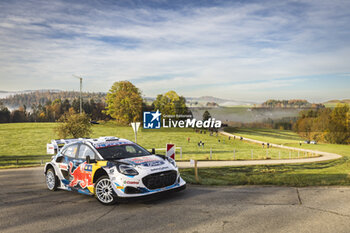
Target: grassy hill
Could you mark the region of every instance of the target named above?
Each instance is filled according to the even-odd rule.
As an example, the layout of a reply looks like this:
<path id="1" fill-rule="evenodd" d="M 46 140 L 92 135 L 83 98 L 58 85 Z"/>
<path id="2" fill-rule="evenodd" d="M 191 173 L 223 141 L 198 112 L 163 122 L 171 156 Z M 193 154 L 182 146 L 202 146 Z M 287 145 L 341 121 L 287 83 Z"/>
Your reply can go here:
<path id="1" fill-rule="evenodd" d="M 350 185 L 350 145 L 324 144 L 311 145 L 309 144 L 302 144 L 301 148 L 336 153 L 344 156 L 340 159 L 329 161 L 303 164 L 281 165 L 269 165 L 232 167 L 212 168 L 206 168 L 200 169 L 199 174 L 201 178 L 200 183 L 207 185 L 278 185 L 297 186 L 344 185 Z M 253 139 L 295 147 L 300 147 L 299 141 L 304 140 L 294 132 L 285 130 L 263 129 L 255 128 L 231 129 L 226 131 L 245 137 Z M 196 183 L 192 169 L 183 169 L 182 174 L 188 182 Z"/>

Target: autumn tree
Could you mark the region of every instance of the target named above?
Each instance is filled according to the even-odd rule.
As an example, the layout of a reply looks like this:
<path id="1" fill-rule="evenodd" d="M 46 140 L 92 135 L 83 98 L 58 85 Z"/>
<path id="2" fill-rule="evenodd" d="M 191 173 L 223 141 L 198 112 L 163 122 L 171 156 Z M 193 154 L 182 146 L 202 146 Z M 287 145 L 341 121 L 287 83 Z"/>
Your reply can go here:
<path id="1" fill-rule="evenodd" d="M 111 88 L 107 94 L 106 101 L 107 106 L 104 112 L 111 117 L 116 119 L 117 123 L 124 125 L 128 124 L 135 121 L 141 121 L 142 117 L 142 99 L 140 90 L 129 81 L 120 81 L 114 83 Z"/>
<path id="2" fill-rule="evenodd" d="M 325 141 L 323 142 L 342 144 L 350 143 L 349 113 L 350 109 L 348 105 L 338 104 L 334 109 L 326 108 L 322 108 L 314 110 L 302 111 L 298 120 L 295 125 L 295 129 L 301 136 L 310 140 Z"/>
<path id="3" fill-rule="evenodd" d="M 190 112 L 187 107 L 186 104 L 186 100 L 183 96 L 179 96 L 175 91 L 169 91 L 163 95 L 161 94 L 157 95 L 157 97 L 155 101 L 154 101 L 152 105 L 154 106 L 154 111 L 158 110 L 164 115 L 177 115 L 175 114 L 181 115 L 185 115 L 190 114 Z"/>
<path id="4" fill-rule="evenodd" d="M 348 142 L 350 134 L 348 126 L 348 122 L 349 106 L 347 105 L 338 104 L 334 109 L 330 115 L 329 130 L 329 131 L 326 137 L 328 141 L 332 143 L 343 144 Z"/>
<path id="5" fill-rule="evenodd" d="M 80 138 L 89 137 L 92 131 L 91 128 L 90 118 L 84 113 L 80 114 L 78 114 L 71 108 L 70 110 L 60 117 L 59 121 L 62 123 L 59 123 L 55 130 L 59 137 L 62 138 L 72 137 L 73 138 Z"/>

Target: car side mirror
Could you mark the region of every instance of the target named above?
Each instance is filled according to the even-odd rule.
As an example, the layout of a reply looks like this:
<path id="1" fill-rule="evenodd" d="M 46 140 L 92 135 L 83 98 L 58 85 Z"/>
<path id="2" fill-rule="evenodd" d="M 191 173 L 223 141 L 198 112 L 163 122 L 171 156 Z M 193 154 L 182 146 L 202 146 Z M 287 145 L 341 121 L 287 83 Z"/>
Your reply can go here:
<path id="1" fill-rule="evenodd" d="M 87 157 L 86 155 L 86 160 L 87 164 L 90 164 L 91 160 L 89 154 Z"/>

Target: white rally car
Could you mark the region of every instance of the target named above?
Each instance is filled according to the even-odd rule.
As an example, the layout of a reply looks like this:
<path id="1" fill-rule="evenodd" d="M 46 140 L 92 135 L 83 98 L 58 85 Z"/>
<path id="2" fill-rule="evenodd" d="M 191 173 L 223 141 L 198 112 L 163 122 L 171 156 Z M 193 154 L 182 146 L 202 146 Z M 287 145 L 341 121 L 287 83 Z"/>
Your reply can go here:
<path id="1" fill-rule="evenodd" d="M 79 139 L 71 140 L 61 148 L 57 154 L 53 156 L 51 162 L 46 163 L 45 170 L 46 183 L 49 190 L 63 189 L 89 195 L 95 195 L 98 200 L 104 204 L 113 204 L 121 198 L 136 197 L 148 195 L 172 190 L 172 191 L 185 189 L 186 183 L 180 176 L 178 169 L 174 160 L 165 156 L 152 154 L 140 146 L 128 140 L 114 137 L 101 137 L 97 139 Z"/>

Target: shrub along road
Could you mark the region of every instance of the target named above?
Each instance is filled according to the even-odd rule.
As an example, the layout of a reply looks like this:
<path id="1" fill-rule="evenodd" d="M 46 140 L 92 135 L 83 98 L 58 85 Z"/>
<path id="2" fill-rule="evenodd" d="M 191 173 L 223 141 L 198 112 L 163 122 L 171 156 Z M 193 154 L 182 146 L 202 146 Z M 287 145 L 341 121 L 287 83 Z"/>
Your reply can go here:
<path id="1" fill-rule="evenodd" d="M 305 188 L 250 186 L 222 187 L 190 186 L 182 192 L 170 194 L 164 197 L 142 201 L 133 201 L 112 206 L 104 206 L 98 203 L 94 198 L 65 191 L 50 192 L 45 186 L 42 166 L 37 168 L 28 168 L 0 170 L 0 232 L 98 232 L 197 232 L 326 232 L 350 232 L 350 187 L 313 187 Z"/>

